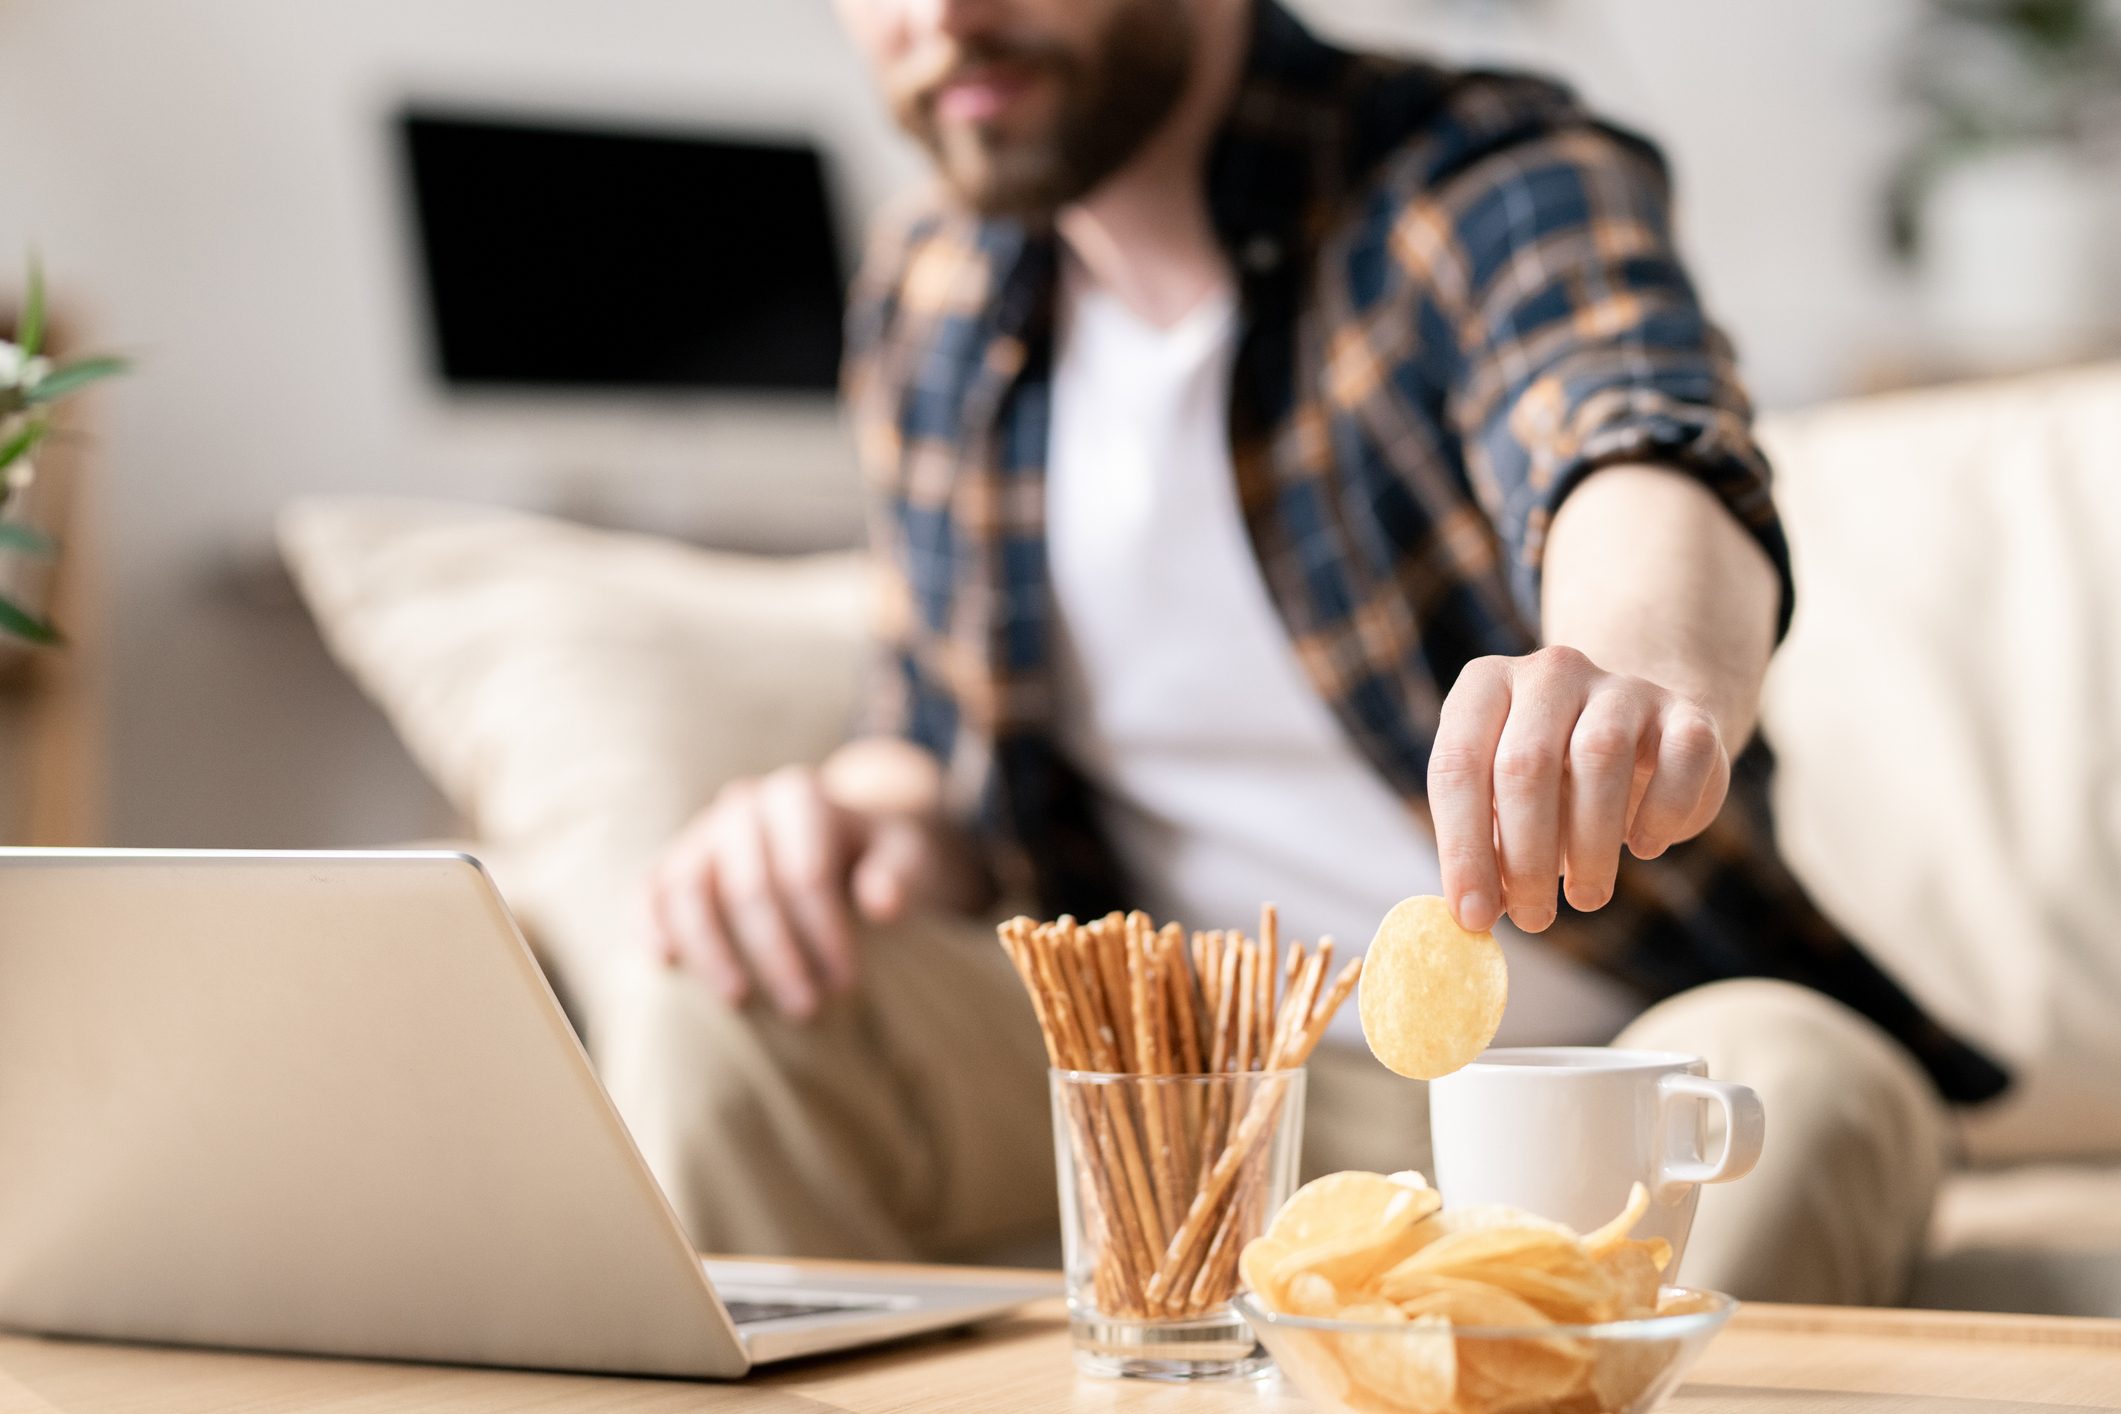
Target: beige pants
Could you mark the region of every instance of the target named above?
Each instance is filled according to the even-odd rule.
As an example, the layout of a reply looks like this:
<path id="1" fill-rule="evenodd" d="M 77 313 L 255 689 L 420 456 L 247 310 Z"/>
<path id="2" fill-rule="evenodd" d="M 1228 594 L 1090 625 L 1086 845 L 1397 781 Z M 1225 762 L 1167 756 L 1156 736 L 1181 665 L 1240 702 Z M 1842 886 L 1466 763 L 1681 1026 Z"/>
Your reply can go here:
<path id="1" fill-rule="evenodd" d="M 763 1008 L 729 1011 L 686 976 L 640 963 L 608 990 L 588 1029 L 610 1092 L 698 1246 L 710 1252 L 962 1260 L 1052 1256 L 1057 1212 L 1044 1052 L 1019 981 L 986 930 L 933 926 L 878 929 L 865 941 L 861 986 L 808 1024 L 787 1023 Z M 1685 1260 L 1687 1280 L 1759 1299 L 1885 1304 L 1900 1297 L 1921 1244 L 1942 1164 L 1947 1120 L 1929 1084 L 1899 1049 L 1862 1018 L 1817 994 L 1776 982 L 1737 980 L 1668 999 L 1634 1022 L 1616 1043 L 1703 1054 L 1713 1075 L 1744 1081 L 1762 1094 L 1770 1121 L 1764 1159 L 1748 1179 L 1706 1190 Z M 1360 1050 L 1320 1048 L 1307 1083 L 1305 1170 L 1428 1168 L 1425 1092 L 1389 1074 Z"/>

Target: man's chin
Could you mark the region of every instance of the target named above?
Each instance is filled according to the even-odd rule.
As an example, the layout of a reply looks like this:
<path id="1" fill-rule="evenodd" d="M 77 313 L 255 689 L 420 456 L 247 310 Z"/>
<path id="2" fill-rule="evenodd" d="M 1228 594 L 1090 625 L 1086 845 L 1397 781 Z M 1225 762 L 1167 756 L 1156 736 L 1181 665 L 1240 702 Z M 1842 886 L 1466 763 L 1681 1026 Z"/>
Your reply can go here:
<path id="1" fill-rule="evenodd" d="M 1082 196 L 1081 184 L 1070 179 L 1061 163 L 1045 152 L 989 150 L 972 157 L 961 153 L 944 157 L 938 165 L 945 184 L 959 203 L 977 215 L 1040 222 L 1050 219 L 1061 206 Z"/>

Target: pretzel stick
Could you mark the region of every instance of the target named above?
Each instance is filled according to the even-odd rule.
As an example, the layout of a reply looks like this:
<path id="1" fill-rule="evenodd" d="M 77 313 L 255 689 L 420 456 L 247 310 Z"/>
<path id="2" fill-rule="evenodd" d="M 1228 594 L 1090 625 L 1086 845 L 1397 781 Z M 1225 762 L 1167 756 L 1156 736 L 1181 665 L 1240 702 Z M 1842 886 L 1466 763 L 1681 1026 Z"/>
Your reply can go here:
<path id="1" fill-rule="evenodd" d="M 1260 1001 L 1267 1004 L 1260 1008 L 1260 1026 L 1266 1026 L 1266 1019 L 1275 1013 L 1275 977 L 1281 976 L 1281 915 L 1272 903 L 1261 903 L 1260 908 Z M 1266 1055 L 1266 1047 L 1262 1046 L 1259 1054 Z"/>
<path id="2" fill-rule="evenodd" d="M 1096 1263 L 1100 1307 L 1122 1315 L 1141 1308 L 1137 1293 L 1154 1264 L 1143 1261 L 1149 1247 L 1145 1236 L 1133 1227 L 1122 1186 L 1122 1167 L 1114 1157 L 1116 1145 L 1101 1115 L 1094 1114 L 1087 1095 L 1069 1089 L 1067 1115 L 1077 1139 L 1075 1147 L 1079 1180 L 1090 1196 L 1088 1222 L 1097 1251 L 1106 1258 Z M 1020 917 L 1002 926 L 1001 939 L 1029 992 L 1051 1063 L 1058 1069 L 1081 1069 L 1083 1058 L 1065 1051 L 1068 1032 L 1053 1015 L 1032 950 L 1031 921 Z M 1101 1157 L 1101 1163 L 1090 1163 L 1093 1155 Z"/>
<path id="3" fill-rule="evenodd" d="M 1104 1131 L 1110 1142 L 1101 1149 L 1106 1161 L 1124 1174 L 1126 1192 L 1132 1200 L 1126 1212 L 1146 1251 L 1152 1252 L 1165 1246 L 1166 1235 L 1141 1157 L 1141 1147 L 1123 1099 L 1107 1104 Z M 1067 1000 L 1067 983 L 1059 976 L 1057 936 L 1073 934 L 1074 919 L 1063 916 L 1044 947 L 1034 946 L 1031 954 L 1038 965 L 1042 984 L 1050 989 L 1049 1005 L 1061 1033 L 1063 1055 L 1071 1058 L 1071 1068 L 1082 1069 L 1091 1055 Z"/>
<path id="4" fill-rule="evenodd" d="M 1319 975 L 1325 975 L 1332 970 L 1332 935 L 1327 935 L 1319 940 Z"/>
<path id="5" fill-rule="evenodd" d="M 1208 1065 L 1209 1074 L 1224 1074 L 1230 1069 L 1233 1056 L 1237 986 L 1238 951 L 1226 945 L 1226 936 L 1218 932 L 1208 934 L 1208 950 L 1218 1003 L 1214 1018 Z M 1201 1128 L 1202 1141 L 1196 1191 L 1205 1184 L 1215 1158 L 1228 1104 L 1225 1086 L 1211 1086 Z"/>
<path id="6" fill-rule="evenodd" d="M 1149 1172 L 1162 1231 L 1169 1233 L 1179 1222 L 1179 1197 L 1163 1103 L 1154 1085 L 1137 1086 L 1143 1131 L 1148 1144 Z M 1149 956 L 1134 917 L 1126 921 L 1126 939 L 1131 989 L 1131 1012 L 1141 1072 L 1153 1076 L 1163 1072 L 1153 1012 L 1152 992 L 1156 984 L 1154 960 Z"/>
<path id="7" fill-rule="evenodd" d="M 1118 1070 L 1133 1073 L 1143 1069 L 1131 1021 L 1131 985 L 1128 979 L 1126 951 L 1120 915 L 1112 914 L 1102 921 L 1093 936 L 1092 950 L 1109 1012 L 1114 1019 L 1118 1040 Z"/>
<path id="8" fill-rule="evenodd" d="M 1269 1054 L 1270 1033 L 1273 1016 L 1273 989 L 1275 976 L 1278 969 L 1278 959 L 1270 957 L 1262 944 L 1256 964 L 1256 986 L 1258 995 L 1255 1002 L 1253 1050 L 1255 1065 L 1263 1065 Z"/>
<path id="9" fill-rule="evenodd" d="M 1203 1005 L 1201 1012 L 1203 1019 L 1212 1027 L 1212 1019 L 1217 1009 L 1216 981 L 1219 973 L 1215 958 L 1211 955 L 1207 934 L 1197 930 L 1191 936 L 1190 945 L 1195 974 L 1198 979 Z M 1202 1050 L 1205 1054 L 1209 1041 L 1204 1033 Z"/>
<path id="10" fill-rule="evenodd" d="M 1193 1279 L 1207 1251 L 1203 1238 L 1229 1194 L 1245 1155 L 1258 1145 L 1279 1112 L 1283 1085 L 1257 1091 L 1238 1125 L 1233 1141 L 1220 1155 L 1177 1232 L 1172 1237 L 1145 1293 L 1151 1305 L 1162 1306 L 1174 1288 Z M 1356 984 L 1363 960 L 1356 958 L 1337 976 L 1326 1005 L 1315 1012 L 1291 1053 L 1277 1058 L 1286 1067 L 1301 1066 L 1314 1048 L 1332 1014 Z"/>
<path id="11" fill-rule="evenodd" d="M 1170 1057 L 1174 1069 L 1186 1075 L 1199 1075 L 1202 1065 L 1194 986 L 1187 963 L 1184 937 L 1176 924 L 1170 924 L 1157 935 L 1163 954 L 1164 973 L 1170 984 L 1166 990 L 1175 1045 Z M 1188 1195 L 1197 1188 L 1198 1163 L 1197 1149 L 1202 1136 L 1203 1098 L 1200 1085 L 1167 1086 L 1173 1106 L 1173 1132 L 1177 1172 L 1190 1185 L 1183 1191 Z"/>
<path id="12" fill-rule="evenodd" d="M 1218 1003 L 1210 1070 L 1220 1074 L 1230 1068 L 1234 1052 L 1239 952 L 1225 940 L 1217 944 Z"/>
<path id="13" fill-rule="evenodd" d="M 1234 1188 L 1232 1201 L 1226 1206 L 1224 1219 L 1218 1226 L 1185 1301 L 1186 1309 L 1196 1313 L 1220 1305 L 1234 1295 L 1237 1262 L 1241 1251 L 1250 1234 L 1262 1228 L 1261 1198 L 1266 1188 L 1266 1169 L 1270 1146 L 1259 1144 L 1248 1159 Z"/>
<path id="14" fill-rule="evenodd" d="M 1123 1166 L 1115 1159 L 1116 1145 L 1103 1116 L 1093 1112 L 1088 1094 L 1066 1089 L 1068 1121 L 1077 1138 L 1075 1153 L 1079 1181 L 1088 1195 L 1086 1221 L 1100 1259 L 1095 1262 L 1095 1281 L 1101 1308 L 1123 1315 L 1143 1310 L 1139 1297 L 1144 1274 L 1153 1270 L 1153 1263 L 1144 1264 L 1150 1248 L 1145 1236 L 1136 1229 L 1123 1191 Z M 1056 1016 L 1034 952 L 1032 920 L 1018 917 L 998 929 L 1006 952 L 1026 985 L 1050 1060 L 1057 1069 L 1082 1069 L 1086 1058 L 1069 1052 L 1070 1029 Z"/>
<path id="15" fill-rule="evenodd" d="M 1257 980 L 1258 954 L 1250 939 L 1239 937 L 1238 944 L 1239 962 L 1237 986 L 1237 1016 L 1234 1046 L 1234 1069 L 1240 1072 L 1252 1069 L 1255 1057 L 1253 1047 L 1254 1015 L 1258 994 Z"/>
<path id="16" fill-rule="evenodd" d="M 1050 1062 L 1057 1071 L 1102 1071 L 1123 1078 L 1109 1082 L 1062 1081 L 1060 1118 L 1070 1143 L 1071 1200 L 1092 1255 L 1088 1284 L 1100 1311 L 1133 1318 L 1192 1316 L 1226 1301 L 1236 1282 L 1237 1257 L 1246 1237 L 1260 1229 L 1274 1179 L 1269 1135 L 1283 1110 L 1287 1067 L 1302 1065 L 1355 983 L 1361 964 L 1350 964 L 1320 996 L 1332 957 L 1329 939 L 1310 950 L 1280 937 L 1278 914 L 1265 907 L 1257 942 L 1240 931 L 1187 934 L 1174 923 L 1159 930 L 1146 915 L 1112 913 L 1086 924 L 1066 915 L 1046 925 L 1015 917 L 997 927 L 997 936 L 1029 997 Z M 1205 1073 L 1226 1078 L 1215 1084 L 1156 1083 L 1161 1078 Z M 1243 1097 L 1232 1090 L 1240 1074 L 1259 1077 Z"/>
<path id="17" fill-rule="evenodd" d="M 1123 1244 L 1112 1251 L 1125 1272 L 1126 1300 L 1117 1313 L 1151 1314 L 1140 1295 L 1144 1285 L 1135 1274 L 1148 1268 L 1165 1227 L 1157 1210 L 1143 1197 L 1140 1146 L 1128 1111 L 1125 1091 L 1115 1086 L 1097 1086 L 1087 1092 L 1103 1139 L 1102 1151 L 1114 1174 L 1115 1193 L 1110 1203 L 1119 1211 Z M 1078 969 L 1069 969 L 1076 974 L 1066 979 L 1072 992 L 1086 997 L 1096 993 L 1094 978 L 1084 978 Z M 1090 953 L 1095 943 L 1091 935 L 1080 931 L 1073 936 L 1078 962 Z M 1085 1058 L 1085 1063 L 1112 1070 L 1113 1053 L 1109 1051 Z M 1119 1163 L 1112 1163 L 1112 1154 L 1119 1154 Z M 1091 1005 L 1101 1005 L 1101 997 Z"/>
<path id="18" fill-rule="evenodd" d="M 1290 946 L 1283 970 L 1282 999 L 1277 1009 L 1269 1051 L 1270 1057 L 1278 1056 L 1283 1048 L 1287 1033 L 1294 1024 L 1299 1008 L 1305 1004 L 1300 1001 L 1300 993 L 1309 965 L 1309 958 L 1302 942 Z"/>
<path id="19" fill-rule="evenodd" d="M 1106 991 L 1098 951 L 1097 925 L 1076 930 L 1061 946 L 1071 956 L 1068 979 L 1075 1000 L 1095 1022 L 1095 1047 L 1091 1058 L 1095 1069 L 1114 1072 L 1130 1069 L 1126 1062 L 1122 1037 L 1128 1030 L 1123 1013 L 1114 1013 Z"/>
<path id="20" fill-rule="evenodd" d="M 1285 1000 L 1270 1068 L 1277 1067 L 1298 1033 L 1308 1025 L 1313 1007 L 1330 958 L 1330 941 L 1305 961 Z"/>

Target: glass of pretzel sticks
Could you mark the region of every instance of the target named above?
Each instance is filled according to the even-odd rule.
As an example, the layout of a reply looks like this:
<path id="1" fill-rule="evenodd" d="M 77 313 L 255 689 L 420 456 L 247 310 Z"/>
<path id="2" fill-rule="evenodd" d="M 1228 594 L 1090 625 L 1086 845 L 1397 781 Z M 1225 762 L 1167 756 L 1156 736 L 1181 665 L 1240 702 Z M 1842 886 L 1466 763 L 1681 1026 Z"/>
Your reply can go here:
<path id="1" fill-rule="evenodd" d="M 1068 1303 L 1077 1366 L 1089 1373 L 1179 1380 L 1241 1377 L 1265 1371 L 1268 1356 L 1230 1303 L 1239 1285 L 1237 1259 L 1294 1187 L 1302 1132 L 1304 1063 L 1360 976 L 1360 958 L 1333 970 L 1333 943 L 1281 945 L 1271 904 L 1256 939 L 1235 931 L 1187 932 L 1174 922 L 1157 929 L 1145 913 L 1113 914 L 1094 921 L 1012 919 L 997 930 L 1030 995 L 1048 1049 Z"/>

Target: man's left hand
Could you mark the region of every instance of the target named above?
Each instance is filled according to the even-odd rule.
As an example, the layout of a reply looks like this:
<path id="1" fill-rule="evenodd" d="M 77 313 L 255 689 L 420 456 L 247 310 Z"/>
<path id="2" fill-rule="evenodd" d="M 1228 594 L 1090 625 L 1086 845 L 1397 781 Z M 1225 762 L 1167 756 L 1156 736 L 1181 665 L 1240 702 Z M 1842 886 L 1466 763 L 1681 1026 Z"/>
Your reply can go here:
<path id="1" fill-rule="evenodd" d="M 1643 678 L 1605 672 L 1575 649 L 1555 645 L 1521 658 L 1485 657 L 1466 666 L 1446 698 L 1428 768 L 1428 795 L 1439 853 L 1444 896 L 1461 925 L 1474 930 L 1490 929 L 1505 912 L 1518 928 L 1537 934 L 1554 922 L 1560 890 L 1577 910 L 1595 910 L 1611 900 L 1622 847 L 1647 860 L 1708 827 L 1722 806 L 1730 780 L 1730 755 L 1715 715 L 1697 701 Z"/>

